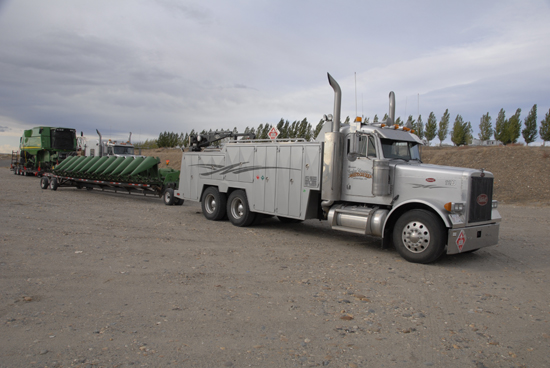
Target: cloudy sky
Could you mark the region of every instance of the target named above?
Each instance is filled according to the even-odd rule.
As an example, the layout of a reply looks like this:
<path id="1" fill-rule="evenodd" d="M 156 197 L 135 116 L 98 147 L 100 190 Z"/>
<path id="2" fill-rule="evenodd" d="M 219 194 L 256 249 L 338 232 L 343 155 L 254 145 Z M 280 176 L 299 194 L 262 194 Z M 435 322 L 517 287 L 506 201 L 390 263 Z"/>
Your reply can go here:
<path id="1" fill-rule="evenodd" d="M 0 0 L 0 153 L 16 149 L 23 130 L 39 125 L 74 128 L 93 138 L 97 127 L 108 138 L 125 138 L 131 130 L 134 141 L 156 138 L 161 131 L 188 132 L 192 130 L 256 127 L 261 123 L 275 124 L 282 118 L 292 121 L 306 117 L 314 126 L 325 113 L 332 113 L 333 95 L 326 76 L 327 71 L 340 83 L 343 93 L 342 118 L 356 114 L 356 87 L 358 115 L 382 117 L 388 110 L 388 94 L 392 89 L 396 95 L 396 114 L 402 118 L 420 113 L 425 123 L 431 110 L 439 118 L 448 108 L 453 122 L 458 113 L 473 125 L 476 138 L 480 117 L 488 111 L 495 121 L 499 109 L 504 108 L 508 117 L 521 107 L 523 120 L 534 104 L 538 105 L 538 123 L 550 109 L 550 4 L 549 0 L 449 1 L 433 0 L 339 1 L 287 0 L 195 0 Z"/>

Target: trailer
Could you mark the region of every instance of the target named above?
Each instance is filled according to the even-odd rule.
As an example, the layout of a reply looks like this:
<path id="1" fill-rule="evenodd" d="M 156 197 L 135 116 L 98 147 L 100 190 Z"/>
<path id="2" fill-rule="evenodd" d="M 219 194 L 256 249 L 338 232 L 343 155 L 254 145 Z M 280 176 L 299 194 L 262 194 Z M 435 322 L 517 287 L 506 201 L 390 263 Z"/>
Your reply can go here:
<path id="1" fill-rule="evenodd" d="M 68 128 L 39 126 L 25 131 L 20 139 L 19 151 L 12 151 L 12 155 L 10 169 L 17 175 L 28 175 L 41 176 L 46 172 L 50 172 L 52 168 L 62 162 L 68 157 L 76 153 L 76 133 L 75 129 Z"/>
<path id="2" fill-rule="evenodd" d="M 179 171 L 169 168 L 159 168 L 160 159 L 155 157 L 133 156 L 72 156 L 53 169 L 52 173 L 47 173 L 41 178 L 40 185 L 42 189 L 56 190 L 60 187 L 73 187 L 90 190 L 97 189 L 105 191 L 121 192 L 131 194 L 153 195 L 162 197 L 167 189 L 172 189 L 178 187 Z M 179 205 L 183 204 L 183 200 L 172 198 L 170 203 Z"/>
<path id="3" fill-rule="evenodd" d="M 208 220 L 217 221 L 227 218 L 234 226 L 251 226 L 264 216 L 276 216 L 283 222 L 297 222 L 309 219 L 327 220 L 332 229 L 381 238 L 383 247 L 393 244 L 402 257 L 411 262 L 428 263 L 435 261 L 444 253 L 451 254 L 471 252 L 497 243 L 501 218 L 498 209 L 498 202 L 493 199 L 493 173 L 483 170 L 422 164 L 419 148 L 423 143 L 410 128 L 395 124 L 395 94 L 390 92 L 390 108 L 387 120 L 373 124 L 363 124 L 360 119 L 348 124 L 340 123 L 341 90 L 337 82 L 328 74 L 329 83 L 334 91 L 334 113 L 325 117 L 325 123 L 317 141 L 309 142 L 302 140 L 231 140 L 219 148 L 202 150 L 198 149 L 183 153 L 178 188 L 167 196 L 201 203 L 202 213 Z M 200 142 L 207 138 L 199 136 L 192 141 Z"/>

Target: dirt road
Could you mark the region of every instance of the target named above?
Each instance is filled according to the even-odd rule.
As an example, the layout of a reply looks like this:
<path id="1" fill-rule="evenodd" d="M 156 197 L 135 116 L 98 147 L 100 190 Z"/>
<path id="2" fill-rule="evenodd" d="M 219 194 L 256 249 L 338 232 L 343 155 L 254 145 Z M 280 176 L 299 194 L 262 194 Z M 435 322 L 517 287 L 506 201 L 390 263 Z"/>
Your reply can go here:
<path id="1" fill-rule="evenodd" d="M 70 189 L 41 190 L 37 178 L 16 176 L 1 168 L 0 222 L 2 229 L 0 239 L 0 367 L 283 367 L 306 366 L 348 367 L 537 367 L 550 366 L 550 286 L 549 207 L 500 206 L 503 220 L 499 245 L 473 253 L 446 257 L 431 265 L 412 264 L 402 260 L 393 249 L 381 250 L 378 240 L 329 230 L 326 224 L 315 221 L 286 225 L 273 218 L 251 228 L 238 228 L 225 221 L 216 223 L 205 220 L 196 204 L 167 207 L 157 198 Z"/>

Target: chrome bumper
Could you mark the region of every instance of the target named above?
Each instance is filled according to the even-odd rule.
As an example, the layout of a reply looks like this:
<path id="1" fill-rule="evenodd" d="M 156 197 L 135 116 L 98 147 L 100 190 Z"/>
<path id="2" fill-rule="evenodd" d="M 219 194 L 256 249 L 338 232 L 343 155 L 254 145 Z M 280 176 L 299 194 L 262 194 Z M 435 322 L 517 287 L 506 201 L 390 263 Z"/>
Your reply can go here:
<path id="1" fill-rule="evenodd" d="M 499 223 L 452 229 L 448 229 L 447 254 L 454 254 L 461 253 L 489 246 L 498 244 L 499 228 Z"/>

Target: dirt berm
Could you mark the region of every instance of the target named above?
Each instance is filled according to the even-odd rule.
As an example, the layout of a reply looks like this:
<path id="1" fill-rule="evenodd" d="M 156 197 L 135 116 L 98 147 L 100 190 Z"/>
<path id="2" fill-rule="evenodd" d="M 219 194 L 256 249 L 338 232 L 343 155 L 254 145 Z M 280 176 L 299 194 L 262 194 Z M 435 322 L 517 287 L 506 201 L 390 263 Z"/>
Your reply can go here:
<path id="1" fill-rule="evenodd" d="M 464 147 L 423 147 L 421 154 L 423 162 L 433 164 L 471 168 L 482 168 L 493 173 L 495 177 L 494 190 L 494 198 L 504 203 L 540 205 L 550 205 L 550 147 L 504 146 L 486 147 L 466 146 Z M 180 170 L 182 153 L 180 149 L 153 149 L 151 150 L 143 150 L 142 154 L 150 156 L 158 156 L 161 160 L 162 166 L 166 166 L 166 160 L 170 161 L 168 167 Z"/>

